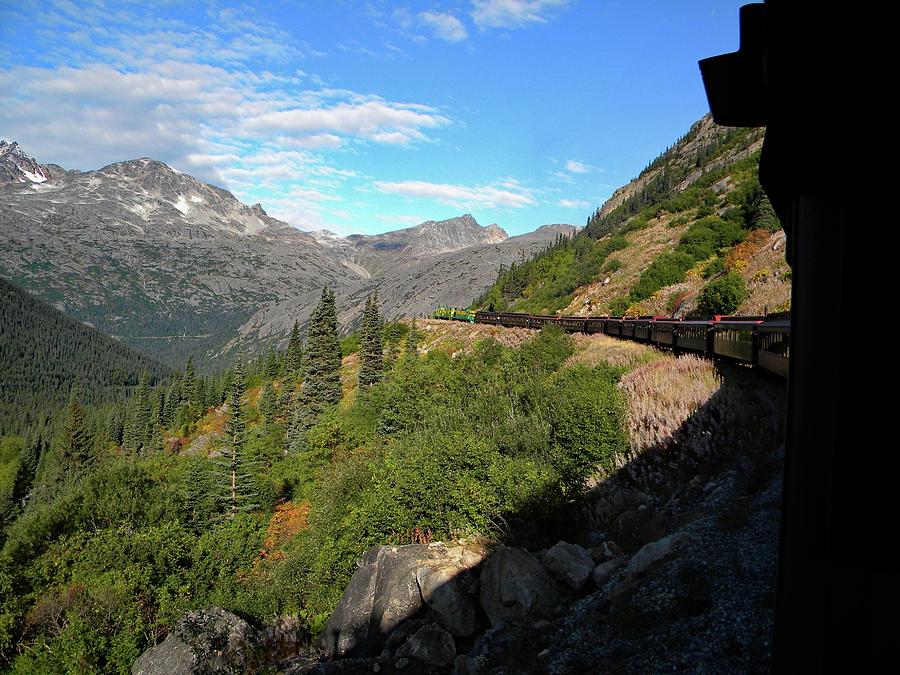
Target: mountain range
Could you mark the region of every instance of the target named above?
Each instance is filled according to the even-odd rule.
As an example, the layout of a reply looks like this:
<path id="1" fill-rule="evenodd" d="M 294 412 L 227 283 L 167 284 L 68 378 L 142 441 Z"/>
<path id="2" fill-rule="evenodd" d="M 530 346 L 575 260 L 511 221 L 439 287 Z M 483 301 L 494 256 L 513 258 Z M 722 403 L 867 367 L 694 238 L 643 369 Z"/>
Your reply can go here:
<path id="1" fill-rule="evenodd" d="M 527 257 L 575 227 L 551 224 L 513 238 L 497 225 L 481 226 L 470 214 L 382 234 L 341 237 L 327 231 L 304 232 L 268 215 L 260 204 L 245 206 L 232 194 L 147 157 L 120 162 L 92 171 L 68 171 L 56 165 L 38 163 L 13 142 L 0 141 L 0 236 L 6 242 L 0 254 L 0 275 L 31 291 L 73 317 L 175 366 L 192 354 L 201 363 L 233 353 L 239 345 L 251 353 L 268 344 L 283 345 L 295 319 L 304 325 L 325 284 L 336 290 L 340 322 L 347 330 L 356 325 L 367 295 L 376 291 L 385 316 L 425 314 L 440 304 L 466 305 L 495 279 L 499 267 Z"/>

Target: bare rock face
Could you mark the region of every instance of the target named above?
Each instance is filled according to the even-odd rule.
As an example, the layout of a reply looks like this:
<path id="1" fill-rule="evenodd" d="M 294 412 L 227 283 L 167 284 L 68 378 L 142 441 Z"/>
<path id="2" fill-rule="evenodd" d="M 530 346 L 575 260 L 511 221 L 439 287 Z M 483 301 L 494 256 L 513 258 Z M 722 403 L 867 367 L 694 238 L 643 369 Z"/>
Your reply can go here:
<path id="1" fill-rule="evenodd" d="M 138 658 L 132 668 L 132 675 L 183 675 L 214 672 L 219 673 L 243 673 L 253 668 L 253 656 L 260 645 L 260 639 L 255 629 L 241 618 L 220 608 L 210 608 L 189 613 L 179 621 L 175 628 L 163 642 L 148 650 Z"/>
<path id="2" fill-rule="evenodd" d="M 480 599 L 483 608 L 494 627 L 505 619 L 514 619 L 534 615 L 552 615 L 560 604 L 561 596 L 555 581 L 541 564 L 536 557 L 524 549 L 501 545 L 493 553 L 487 562 L 481 576 Z"/>
<path id="3" fill-rule="evenodd" d="M 0 140 L 0 184 L 9 183 L 42 183 L 65 175 L 69 172 L 54 164 L 43 165 L 24 153 L 16 142 L 9 143 L 4 140 Z"/>

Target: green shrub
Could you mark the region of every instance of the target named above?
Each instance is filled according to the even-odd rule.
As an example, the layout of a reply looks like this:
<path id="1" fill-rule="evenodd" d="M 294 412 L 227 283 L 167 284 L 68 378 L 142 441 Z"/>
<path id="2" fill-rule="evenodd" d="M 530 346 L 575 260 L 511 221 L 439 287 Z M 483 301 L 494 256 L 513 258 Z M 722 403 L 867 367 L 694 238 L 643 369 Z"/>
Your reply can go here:
<path id="1" fill-rule="evenodd" d="M 732 272 L 719 279 L 715 280 L 707 284 L 700 293 L 698 300 L 698 309 L 701 313 L 709 315 L 722 314 L 733 314 L 744 300 L 749 296 L 743 278 L 736 272 Z"/>
<path id="2" fill-rule="evenodd" d="M 612 258 L 606 263 L 602 269 L 603 272 L 614 273 L 623 267 L 622 262 L 617 258 Z"/>
<path id="3" fill-rule="evenodd" d="M 623 316 L 629 307 L 630 307 L 631 303 L 627 297 L 619 296 L 612 300 L 609 305 L 609 314 L 613 316 Z"/>
<path id="4" fill-rule="evenodd" d="M 359 333 L 355 331 L 341 340 L 340 345 L 342 358 L 359 351 L 360 343 L 360 338 Z"/>
<path id="5" fill-rule="evenodd" d="M 611 368 L 590 368 L 580 366 L 563 371 L 555 381 L 557 394 L 554 398 L 552 422 L 552 453 L 555 468 L 560 472 L 564 493 L 574 495 L 582 489 L 584 479 L 600 466 L 611 470 L 614 454 L 627 449 L 627 435 L 624 430 L 626 407 L 624 395 L 616 386 L 622 371 Z"/>
<path id="6" fill-rule="evenodd" d="M 723 272 L 724 270 L 724 259 L 720 256 L 716 256 L 709 264 L 705 266 L 701 274 L 704 279 L 709 279 Z"/>

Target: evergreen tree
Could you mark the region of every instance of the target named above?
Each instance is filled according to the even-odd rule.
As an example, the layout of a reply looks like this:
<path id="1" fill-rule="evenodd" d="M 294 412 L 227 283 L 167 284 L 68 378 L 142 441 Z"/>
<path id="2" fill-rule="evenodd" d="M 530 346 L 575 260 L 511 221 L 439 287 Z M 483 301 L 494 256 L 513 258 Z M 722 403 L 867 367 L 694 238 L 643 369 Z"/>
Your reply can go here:
<path id="1" fill-rule="evenodd" d="M 86 415 L 79 401 L 79 393 L 77 384 L 73 386 L 67 411 L 67 419 L 60 439 L 58 468 L 62 473 L 63 479 L 80 476 L 89 465 L 92 458 L 93 437 L 90 432 Z"/>
<path id="2" fill-rule="evenodd" d="M 284 374 L 288 379 L 296 377 L 301 372 L 303 353 L 303 347 L 300 335 L 298 323 L 295 319 L 292 330 L 285 358 Z"/>
<path id="3" fill-rule="evenodd" d="M 170 385 L 167 391 L 163 410 L 162 421 L 166 426 L 171 426 L 174 422 L 181 399 L 180 378 L 177 373 L 173 377 Z"/>
<path id="4" fill-rule="evenodd" d="M 207 404 L 207 386 L 204 378 L 198 377 L 196 380 L 194 391 L 194 400 L 197 407 L 197 413 L 196 418 L 198 419 L 206 412 Z"/>
<path id="5" fill-rule="evenodd" d="M 117 401 L 108 415 L 106 424 L 107 434 L 112 442 L 117 446 L 121 446 L 123 442 L 124 424 L 125 410 L 123 402 Z"/>
<path id="6" fill-rule="evenodd" d="M 204 530 L 209 519 L 215 515 L 217 506 L 215 497 L 216 487 L 214 483 L 215 477 L 208 460 L 199 455 L 192 455 L 189 459 L 184 472 L 179 493 L 181 500 L 182 521 L 188 529 L 198 532 Z"/>
<path id="7" fill-rule="evenodd" d="M 380 379 L 383 368 L 383 353 L 382 336 L 383 322 L 378 310 L 377 297 L 368 296 L 366 303 L 360 340 L 360 365 L 358 381 L 360 387 L 365 387 L 373 385 Z"/>
<path id="8" fill-rule="evenodd" d="M 127 427 L 125 443 L 128 448 L 134 451 L 138 451 L 149 445 L 152 436 L 153 426 L 149 384 L 148 377 L 146 371 L 143 375 L 136 395 L 132 397 L 129 408 L 129 423 Z"/>
<path id="9" fill-rule="evenodd" d="M 264 387 L 260 398 L 259 409 L 266 423 L 271 423 L 275 422 L 277 409 L 277 395 L 272 383 L 267 383 Z"/>
<path id="10" fill-rule="evenodd" d="M 241 352 L 239 352 L 232 374 L 229 398 L 229 417 L 225 429 L 225 435 L 228 446 L 224 460 L 217 463 L 219 467 L 224 469 L 227 492 L 224 500 L 230 517 L 234 517 L 237 513 L 252 510 L 257 505 L 250 502 L 256 494 L 252 489 L 252 462 L 247 458 L 245 449 L 246 419 L 242 400 L 245 394 L 246 384 Z"/>
<path id="11" fill-rule="evenodd" d="M 277 378 L 279 374 L 280 368 L 277 355 L 274 346 L 270 346 L 267 354 L 264 375 L 273 380 Z"/>
<path id="12" fill-rule="evenodd" d="M 12 484 L 5 503 L 0 504 L 0 528 L 9 523 L 16 517 L 28 500 L 38 469 L 39 463 L 42 455 L 46 449 L 46 444 L 41 434 L 32 432 L 25 440 L 24 446 L 20 450 Z M 0 535 L 0 542 L 2 542 L 2 535 Z"/>
<path id="13" fill-rule="evenodd" d="M 183 401 L 189 404 L 194 403 L 194 397 L 196 384 L 194 367 L 192 357 L 189 355 L 187 362 L 181 390 L 182 401 Z"/>
<path id="14" fill-rule="evenodd" d="M 311 318 L 306 358 L 306 376 L 303 386 L 303 400 L 317 411 L 326 406 L 337 404 L 341 397 L 341 383 L 340 378 L 341 352 L 337 332 L 337 323 L 334 294 L 329 288 L 323 287 L 321 299 Z"/>

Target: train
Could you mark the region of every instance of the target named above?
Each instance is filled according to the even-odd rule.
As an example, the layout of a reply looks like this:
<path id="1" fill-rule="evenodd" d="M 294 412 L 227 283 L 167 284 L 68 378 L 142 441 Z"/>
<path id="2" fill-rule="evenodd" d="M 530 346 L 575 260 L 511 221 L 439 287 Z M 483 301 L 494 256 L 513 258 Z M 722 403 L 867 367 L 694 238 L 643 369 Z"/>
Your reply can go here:
<path id="1" fill-rule="evenodd" d="M 538 329 L 546 325 L 557 325 L 568 333 L 603 334 L 618 338 L 647 343 L 679 353 L 693 353 L 757 367 L 786 379 L 788 375 L 791 324 L 789 312 L 759 316 L 733 316 L 721 315 L 681 319 L 653 316 L 564 316 L 467 310 L 441 306 L 433 314 L 433 318 L 512 327 Z"/>

